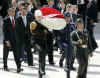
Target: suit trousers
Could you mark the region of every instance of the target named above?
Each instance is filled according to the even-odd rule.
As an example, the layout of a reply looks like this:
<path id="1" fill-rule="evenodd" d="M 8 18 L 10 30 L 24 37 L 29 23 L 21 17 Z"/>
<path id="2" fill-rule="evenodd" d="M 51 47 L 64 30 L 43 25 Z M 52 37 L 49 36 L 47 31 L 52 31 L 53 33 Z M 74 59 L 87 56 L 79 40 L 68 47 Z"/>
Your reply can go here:
<path id="1" fill-rule="evenodd" d="M 31 50 L 31 45 L 27 44 L 18 44 L 17 46 L 18 58 L 20 60 L 18 66 L 19 69 L 21 66 L 21 62 L 22 60 L 24 55 L 24 51 L 26 51 L 28 60 L 28 65 L 31 66 L 33 65 L 33 58 Z"/>
<path id="2" fill-rule="evenodd" d="M 17 55 L 18 55 L 16 51 L 16 47 L 15 46 L 13 46 L 10 48 L 10 47 L 7 47 L 7 45 L 4 43 L 4 45 L 3 45 L 3 63 L 4 63 L 4 67 L 9 67 L 7 66 L 7 59 L 8 59 L 9 52 L 11 50 L 13 51 L 14 59 L 17 66 L 18 67 L 18 62 L 19 61 Z M 12 49 L 11 49 L 12 48 Z"/>

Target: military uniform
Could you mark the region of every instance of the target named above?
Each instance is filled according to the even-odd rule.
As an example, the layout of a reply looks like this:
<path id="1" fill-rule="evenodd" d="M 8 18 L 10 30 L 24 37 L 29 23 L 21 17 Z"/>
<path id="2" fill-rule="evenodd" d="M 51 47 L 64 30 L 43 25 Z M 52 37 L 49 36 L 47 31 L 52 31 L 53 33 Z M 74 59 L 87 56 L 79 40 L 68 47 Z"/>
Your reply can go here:
<path id="1" fill-rule="evenodd" d="M 73 57 L 73 47 L 70 40 L 70 34 L 73 30 L 73 26 L 69 23 L 71 22 L 69 21 L 65 28 L 62 30 L 60 30 L 60 39 L 59 37 L 60 41 L 59 39 L 60 44 L 61 48 L 60 46 L 61 51 L 63 51 L 63 53 L 60 59 L 60 62 L 59 63 L 61 68 L 63 65 L 63 61 L 65 57 L 66 60 L 65 70 L 67 73 L 67 77 L 70 78 L 70 70 L 72 69 L 73 71 L 73 67 L 74 68 L 72 63 Z M 70 14 L 68 13 L 67 12 L 65 17 L 66 19 L 69 17 L 70 19 Z M 66 17 L 67 17 L 67 18 L 66 18 Z"/>
<path id="2" fill-rule="evenodd" d="M 90 42 L 88 32 L 84 27 L 83 20 L 80 18 L 78 18 L 75 23 L 77 27 L 77 29 L 72 32 L 71 35 L 71 41 L 73 45 L 74 45 L 76 49 L 75 50 L 77 60 L 79 64 L 78 73 L 77 74 L 77 78 L 86 78 L 87 73 L 88 61 L 88 56 L 90 52 L 91 54 L 90 50 L 91 52 Z"/>
<path id="3" fill-rule="evenodd" d="M 87 71 L 88 61 L 88 43 L 87 45 L 88 39 L 88 35 L 86 31 L 85 30 L 79 31 L 80 30 L 76 30 L 71 33 L 72 42 L 76 47 L 76 57 L 78 61 L 79 65 L 78 72 L 78 78 L 86 78 Z M 82 42 L 81 43 L 81 41 L 82 41 Z"/>
<path id="4" fill-rule="evenodd" d="M 42 78 L 43 75 L 45 75 L 45 58 L 47 53 L 45 52 L 48 50 L 47 47 L 48 49 L 47 44 L 47 35 L 48 31 L 43 25 L 36 21 L 35 22 L 37 25 L 35 29 L 33 31 L 32 29 L 32 34 L 34 37 L 34 39 L 36 43 L 36 48 L 38 49 L 39 53 L 39 78 Z"/>

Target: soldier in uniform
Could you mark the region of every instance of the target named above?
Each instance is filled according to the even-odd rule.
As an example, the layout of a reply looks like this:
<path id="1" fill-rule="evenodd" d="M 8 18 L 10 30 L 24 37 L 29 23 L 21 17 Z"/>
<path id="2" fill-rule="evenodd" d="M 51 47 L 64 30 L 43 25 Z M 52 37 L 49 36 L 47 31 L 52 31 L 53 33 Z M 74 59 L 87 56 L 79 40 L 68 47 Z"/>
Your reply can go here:
<path id="1" fill-rule="evenodd" d="M 42 14 L 40 10 L 36 10 L 34 16 L 35 14 L 35 18 L 36 20 L 30 24 L 30 30 L 32 34 L 34 37 L 35 43 L 36 41 L 36 46 L 39 52 L 39 78 L 43 78 L 41 77 L 45 75 L 45 60 L 47 48 L 47 35 L 48 31 L 47 28 L 44 27 L 40 22 Z"/>
<path id="2" fill-rule="evenodd" d="M 75 70 L 75 68 L 74 68 L 72 63 L 73 57 L 73 47 L 70 40 L 70 33 L 72 32 L 72 28 L 70 22 L 71 18 L 70 17 L 70 13 L 66 13 L 65 19 L 67 24 L 65 28 L 62 30 L 60 30 L 60 41 L 59 39 L 60 43 L 61 48 L 60 46 L 61 51 L 63 51 L 62 55 L 60 59 L 59 65 L 61 66 L 59 67 L 63 67 L 63 63 L 64 57 L 66 60 L 66 62 L 65 69 L 64 69 L 67 73 L 67 77 L 70 78 L 70 70 Z"/>
<path id="3" fill-rule="evenodd" d="M 77 61 L 78 59 L 79 66 L 77 76 L 77 78 L 86 78 L 87 73 L 88 61 L 88 54 L 92 54 L 89 52 L 88 53 L 89 49 L 89 36 L 87 30 L 86 32 L 86 28 L 85 30 L 84 27 L 83 20 L 80 18 L 78 18 L 75 23 L 76 23 L 77 29 L 72 32 L 71 34 L 71 38 L 72 44 L 75 46 L 76 50 L 75 48 L 76 55 Z"/>

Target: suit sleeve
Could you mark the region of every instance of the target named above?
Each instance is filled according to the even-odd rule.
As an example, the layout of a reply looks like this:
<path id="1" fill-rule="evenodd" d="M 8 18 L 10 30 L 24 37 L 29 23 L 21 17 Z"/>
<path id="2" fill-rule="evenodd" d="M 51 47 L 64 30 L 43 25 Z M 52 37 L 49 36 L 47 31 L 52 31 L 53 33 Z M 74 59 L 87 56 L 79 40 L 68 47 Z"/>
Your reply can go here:
<path id="1" fill-rule="evenodd" d="M 9 33 L 8 24 L 6 20 L 4 20 L 3 27 L 3 31 L 4 39 L 5 41 L 9 41 L 10 40 L 9 37 Z"/>

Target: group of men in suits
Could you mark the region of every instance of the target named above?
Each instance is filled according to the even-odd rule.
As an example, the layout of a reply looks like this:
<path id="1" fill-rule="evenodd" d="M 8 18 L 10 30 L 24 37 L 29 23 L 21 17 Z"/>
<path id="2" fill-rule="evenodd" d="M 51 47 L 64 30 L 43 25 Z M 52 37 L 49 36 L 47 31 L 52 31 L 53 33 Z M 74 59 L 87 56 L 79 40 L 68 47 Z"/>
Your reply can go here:
<path id="1" fill-rule="evenodd" d="M 9 51 L 13 51 L 14 57 L 17 67 L 17 73 L 20 73 L 23 69 L 21 67 L 21 63 L 24 59 L 25 55 L 24 56 L 25 52 L 27 55 L 25 59 L 27 59 L 28 66 L 34 66 L 33 62 L 33 58 L 31 50 L 32 46 L 31 45 L 31 39 L 32 35 L 30 31 L 30 24 L 33 20 L 34 22 L 34 15 L 33 17 L 34 13 L 33 15 L 34 12 L 28 11 L 29 10 L 28 8 L 29 4 L 27 2 L 19 1 L 18 3 L 18 7 L 13 7 L 15 6 L 10 7 L 7 12 L 8 12 L 8 17 L 7 15 L 4 19 L 3 28 L 4 41 L 3 39 L 4 44 L 3 51 L 3 56 L 4 66 L 3 66 L 5 71 L 9 71 L 7 62 Z M 54 65 L 53 52 L 53 39 L 52 34 L 50 31 L 48 34 L 47 40 L 48 38 L 47 44 L 49 44 L 44 47 L 50 47 L 49 48 L 45 54 L 48 54 L 49 62 L 49 64 Z M 40 55 L 41 60 L 39 61 L 42 62 L 43 60 L 43 59 Z M 41 42 L 41 40 L 39 41 L 36 43 Z M 46 49 L 44 48 L 43 51 L 45 52 L 44 50 Z M 34 9 L 33 7 L 32 10 Z M 43 52 L 42 55 L 43 57 Z"/>

